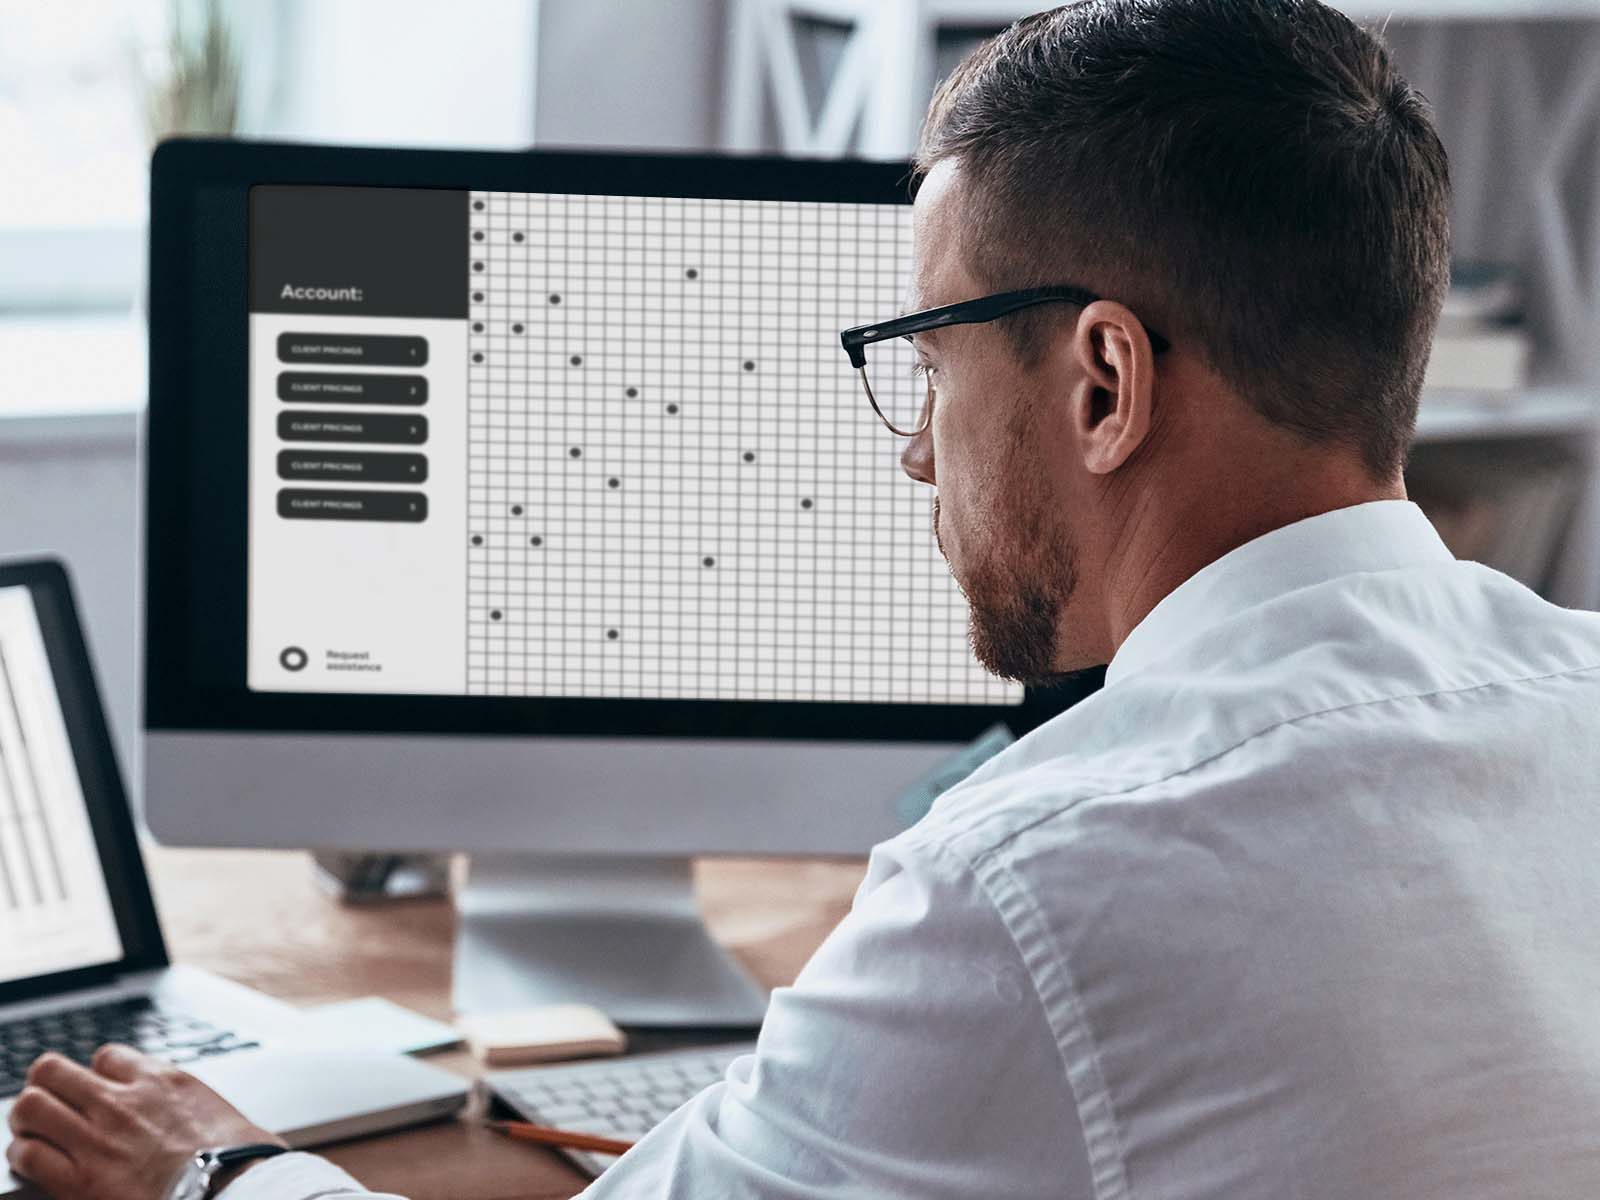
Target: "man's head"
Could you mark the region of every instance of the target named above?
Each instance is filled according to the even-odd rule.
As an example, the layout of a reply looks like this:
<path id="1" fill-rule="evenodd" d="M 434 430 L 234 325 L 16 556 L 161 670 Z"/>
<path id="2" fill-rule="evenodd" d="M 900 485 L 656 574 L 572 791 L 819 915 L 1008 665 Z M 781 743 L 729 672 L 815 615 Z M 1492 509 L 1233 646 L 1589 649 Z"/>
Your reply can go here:
<path id="1" fill-rule="evenodd" d="M 997 673 L 1034 681 L 1104 660 L 1148 608 L 1205 562 L 1286 521 L 1359 501 L 1404 494 L 1400 483 L 1429 346 L 1448 279 L 1448 167 L 1423 99 L 1397 74 L 1377 40 L 1316 0 L 1089 0 L 1025 19 L 976 51 L 938 90 L 917 153 L 915 308 L 1030 286 L 1078 285 L 1108 299 L 1085 307 L 1048 303 L 985 325 L 946 328 L 914 339 L 936 385 L 932 426 L 906 449 L 907 471 L 939 487 L 935 526 L 954 574 L 972 602 L 975 651 Z M 1163 354 L 1151 350 L 1150 329 L 1172 341 Z"/>

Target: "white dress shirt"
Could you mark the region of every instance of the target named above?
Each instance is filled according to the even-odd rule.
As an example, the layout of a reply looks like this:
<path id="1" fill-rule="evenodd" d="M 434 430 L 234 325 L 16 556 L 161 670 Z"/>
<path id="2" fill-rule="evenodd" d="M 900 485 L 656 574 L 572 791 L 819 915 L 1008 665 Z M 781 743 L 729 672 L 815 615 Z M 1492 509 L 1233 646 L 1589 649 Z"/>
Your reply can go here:
<path id="1" fill-rule="evenodd" d="M 1560 610 L 1496 571 L 1454 560 L 1412 503 L 1380 501 L 1321 515 L 1262 536 L 1206 567 L 1161 601 L 1116 652 L 1103 690 L 1024 738 L 941 798 L 920 824 L 876 849 L 852 911 L 791 986 L 777 990 L 756 1053 L 662 1124 L 584 1194 L 596 1200 L 643 1198 L 1051 1197 L 1104 1200 L 1576 1200 L 1600 1196 L 1600 615 Z M 320 1159 L 296 1154 L 259 1164 L 226 1191 L 228 1200 L 306 1200 L 366 1194 Z"/>

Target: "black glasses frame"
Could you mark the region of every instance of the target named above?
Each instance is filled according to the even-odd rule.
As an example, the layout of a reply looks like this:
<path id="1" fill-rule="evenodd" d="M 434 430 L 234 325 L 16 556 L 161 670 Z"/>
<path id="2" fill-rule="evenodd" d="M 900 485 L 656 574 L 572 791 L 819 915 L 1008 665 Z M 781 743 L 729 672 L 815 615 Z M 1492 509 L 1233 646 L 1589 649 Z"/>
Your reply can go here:
<path id="1" fill-rule="evenodd" d="M 932 404 L 925 405 L 922 422 L 915 431 L 900 430 L 884 415 L 876 400 L 866 373 L 866 346 L 898 337 L 905 337 L 945 326 L 987 323 L 1021 309 L 1044 303 L 1063 302 L 1086 306 L 1104 298 L 1085 289 L 1069 286 L 1047 286 L 1003 292 L 911 313 L 884 322 L 845 329 L 840 336 L 842 346 L 853 368 L 859 371 L 872 408 L 890 430 L 901 436 L 916 436 L 926 429 Z M 1162 334 L 1145 326 L 1154 353 L 1163 353 L 1172 345 Z M 931 398 L 933 387 L 930 378 L 929 393 Z"/>

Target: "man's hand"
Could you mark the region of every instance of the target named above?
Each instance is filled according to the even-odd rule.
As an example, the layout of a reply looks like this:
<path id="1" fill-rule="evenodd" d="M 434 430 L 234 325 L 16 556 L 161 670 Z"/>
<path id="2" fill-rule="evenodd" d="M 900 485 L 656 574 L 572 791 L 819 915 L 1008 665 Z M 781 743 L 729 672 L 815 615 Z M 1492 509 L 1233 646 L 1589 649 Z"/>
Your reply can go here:
<path id="1" fill-rule="evenodd" d="M 89 1070 L 53 1052 L 36 1059 L 9 1116 L 14 1138 L 6 1153 L 11 1168 L 58 1200 L 161 1200 L 183 1164 L 200 1148 L 258 1142 L 282 1143 L 280 1139 L 254 1125 L 214 1091 L 188 1073 L 125 1046 L 107 1044 L 95 1053 Z"/>

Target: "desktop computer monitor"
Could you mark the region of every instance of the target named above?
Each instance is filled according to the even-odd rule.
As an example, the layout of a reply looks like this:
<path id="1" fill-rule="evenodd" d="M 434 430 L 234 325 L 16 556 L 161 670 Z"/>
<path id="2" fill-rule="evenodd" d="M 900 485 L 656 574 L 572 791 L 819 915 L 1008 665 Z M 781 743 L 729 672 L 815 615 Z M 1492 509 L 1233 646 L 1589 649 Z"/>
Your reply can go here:
<path id="1" fill-rule="evenodd" d="M 861 853 L 907 824 L 906 789 L 995 725 L 1019 736 L 1079 697 L 1080 689 L 1036 691 L 987 675 L 969 651 L 966 607 L 929 530 L 930 491 L 899 471 L 900 442 L 875 417 L 839 347 L 838 330 L 898 312 L 910 267 L 910 210 L 904 165 L 636 154 L 440 152 L 177 140 L 156 150 L 152 180 L 145 689 L 147 822 L 161 839 L 190 844 L 471 851 L 473 878 L 463 894 L 457 1004 L 475 1009 L 543 999 L 588 999 L 637 1024 L 759 1021 L 760 996 L 707 942 L 686 884 L 691 855 Z"/>

